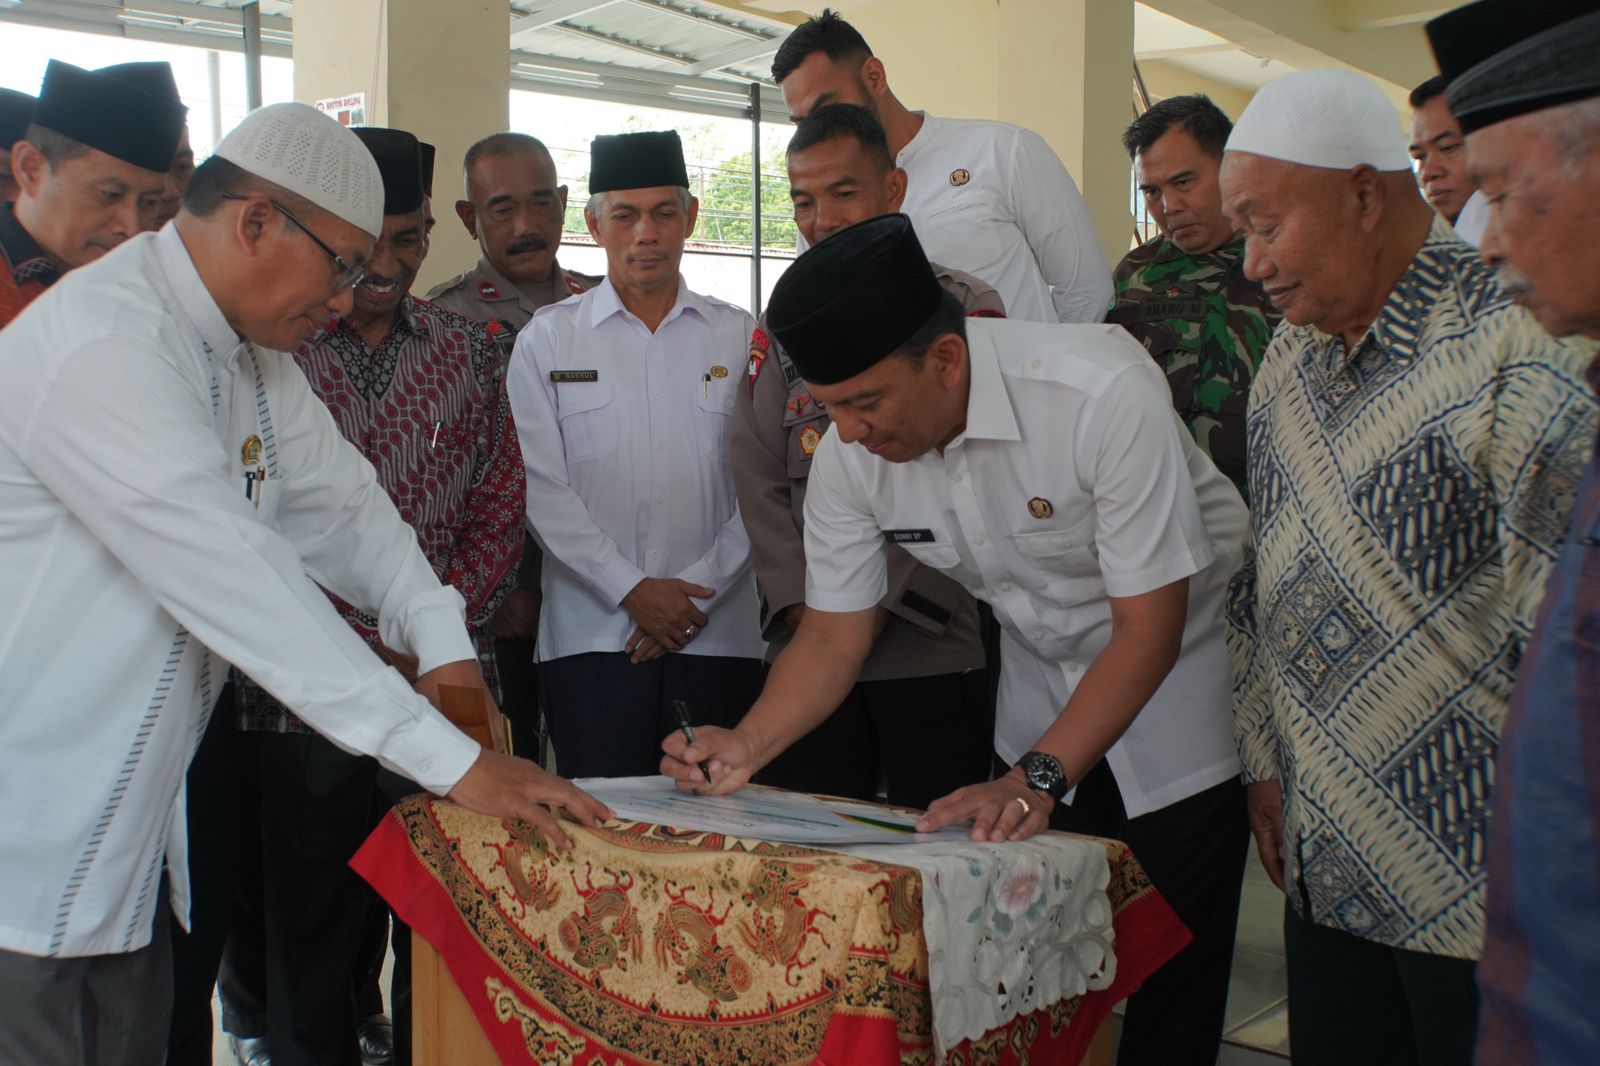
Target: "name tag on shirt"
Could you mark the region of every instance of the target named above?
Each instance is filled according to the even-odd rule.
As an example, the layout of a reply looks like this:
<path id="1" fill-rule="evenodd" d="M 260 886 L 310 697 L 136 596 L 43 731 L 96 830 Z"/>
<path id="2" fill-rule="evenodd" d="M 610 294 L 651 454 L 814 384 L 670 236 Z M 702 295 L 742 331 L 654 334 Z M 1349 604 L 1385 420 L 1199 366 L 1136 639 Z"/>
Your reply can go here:
<path id="1" fill-rule="evenodd" d="M 599 377 L 597 370 L 571 370 L 567 371 L 551 371 L 550 378 L 551 383 L 574 383 L 597 382 Z"/>
<path id="2" fill-rule="evenodd" d="M 928 543 L 934 543 L 936 539 L 931 529 L 887 529 L 882 531 L 886 540 L 894 544 L 902 544 L 911 543 L 915 544 Z"/>

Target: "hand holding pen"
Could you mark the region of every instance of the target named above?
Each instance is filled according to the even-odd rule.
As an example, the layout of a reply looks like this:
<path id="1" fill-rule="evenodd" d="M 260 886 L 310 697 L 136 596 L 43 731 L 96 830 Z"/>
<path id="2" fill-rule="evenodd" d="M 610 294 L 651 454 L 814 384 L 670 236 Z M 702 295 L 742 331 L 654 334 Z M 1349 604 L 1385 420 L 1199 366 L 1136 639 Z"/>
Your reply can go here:
<path id="1" fill-rule="evenodd" d="M 695 741 L 695 736 L 684 701 L 676 698 L 673 702 L 673 709 L 678 722 L 680 730 L 687 744 L 692 745 Z M 708 763 L 703 760 L 697 764 L 708 785 L 712 783 Z"/>

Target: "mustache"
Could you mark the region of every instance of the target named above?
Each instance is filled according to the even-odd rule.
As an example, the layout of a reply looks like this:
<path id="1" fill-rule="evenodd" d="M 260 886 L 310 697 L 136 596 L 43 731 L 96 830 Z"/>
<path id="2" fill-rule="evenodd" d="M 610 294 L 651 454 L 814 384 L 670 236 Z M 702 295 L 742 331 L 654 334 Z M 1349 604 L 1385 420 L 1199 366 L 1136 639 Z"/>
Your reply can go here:
<path id="1" fill-rule="evenodd" d="M 1532 292 L 1533 285 L 1509 267 L 1500 267 L 1497 271 L 1496 276 L 1500 287 L 1507 296 L 1514 297 Z"/>
<path id="2" fill-rule="evenodd" d="M 507 246 L 506 255 L 513 255 L 546 250 L 549 246 L 548 241 L 540 235 L 528 235 L 517 239 Z"/>

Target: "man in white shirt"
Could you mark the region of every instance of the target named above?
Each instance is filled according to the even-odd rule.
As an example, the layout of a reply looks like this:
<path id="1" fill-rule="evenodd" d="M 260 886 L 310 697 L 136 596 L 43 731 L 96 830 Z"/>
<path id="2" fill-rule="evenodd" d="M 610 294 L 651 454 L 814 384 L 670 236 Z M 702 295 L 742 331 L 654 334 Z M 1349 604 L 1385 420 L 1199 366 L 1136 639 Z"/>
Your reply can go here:
<path id="1" fill-rule="evenodd" d="M 164 879 L 178 915 L 189 913 L 182 776 L 231 662 L 326 735 L 477 811 L 534 821 L 558 843 L 567 840 L 544 803 L 596 824 L 604 807 L 530 763 L 479 748 L 430 705 L 441 684 L 482 685 L 459 594 L 440 583 L 366 462 L 345 441 L 287 354 L 333 314 L 349 313 L 351 290 L 381 228 L 383 193 L 376 165 L 354 134 L 302 104 L 280 104 L 251 113 L 196 175 L 179 218 L 157 234 L 138 237 L 64 278 L 0 333 L 0 595 L 11 622 L 0 638 L 0 870 L 0 1062 L 147 1066 L 163 1060 L 171 995 Z M 382 663 L 336 613 L 323 588 L 375 613 L 385 645 L 419 659 L 416 691 Z"/>
<path id="2" fill-rule="evenodd" d="M 762 647 L 747 536 L 737 505 L 729 455 L 735 400 L 754 323 L 745 310 L 689 290 L 678 270 L 697 213 L 676 131 L 600 136 L 592 143 L 587 226 L 607 254 L 607 279 L 584 295 L 540 308 L 518 337 L 508 372 L 508 389 L 526 468 L 528 523 L 544 550 L 543 603 L 536 646 L 550 738 L 562 776 L 622 776 L 654 773 L 662 737 L 679 726 L 673 704 L 680 700 L 693 721 L 733 725 L 760 688 Z"/>
<path id="3" fill-rule="evenodd" d="M 908 109 L 891 92 L 885 69 L 858 31 L 836 13 L 826 9 L 791 32 L 775 55 L 772 71 L 795 121 L 826 103 L 852 103 L 870 108 L 884 127 L 895 162 L 910 178 L 903 208 L 932 260 L 983 278 L 1001 293 L 1009 318 L 1041 322 L 1100 323 L 1112 301 L 1111 273 L 1081 194 L 1062 162 L 1037 133 L 1001 122 L 941 118 Z"/>
<path id="4" fill-rule="evenodd" d="M 1125 839 L 1196 939 L 1130 1000 L 1120 1051 L 1122 1063 L 1214 1063 L 1220 1035 L 1247 836 L 1238 760 L 1232 738 L 1231 675 L 1223 627 L 1223 600 L 1242 555 L 1248 518 L 1242 500 L 1178 422 L 1163 375 L 1139 345 L 1118 327 L 1066 326 L 967 318 L 940 290 L 905 216 L 891 214 L 845 229 L 799 258 L 774 289 L 767 322 L 833 420 L 812 460 L 805 511 L 806 614 L 756 703 L 735 731 L 702 730 L 693 746 L 668 736 L 662 769 L 699 792 L 729 792 L 831 713 L 849 689 L 870 649 L 875 609 L 886 589 L 886 544 L 896 544 L 990 603 L 1005 633 L 994 749 L 1010 769 L 994 780 L 969 785 L 933 803 L 919 829 L 972 820 L 974 840 L 1021 839 L 1052 825 Z"/>

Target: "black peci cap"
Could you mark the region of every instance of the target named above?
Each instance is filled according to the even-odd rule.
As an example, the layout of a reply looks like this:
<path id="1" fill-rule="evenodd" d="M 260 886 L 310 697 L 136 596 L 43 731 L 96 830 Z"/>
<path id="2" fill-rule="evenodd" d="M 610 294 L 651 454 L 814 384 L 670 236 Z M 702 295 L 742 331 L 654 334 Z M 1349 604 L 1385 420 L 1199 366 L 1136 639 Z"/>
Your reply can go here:
<path id="1" fill-rule="evenodd" d="M 421 206 L 424 194 L 420 158 L 419 142 L 413 134 L 402 130 L 377 127 L 353 127 L 352 132 L 362 141 L 377 163 L 384 185 L 384 215 L 390 215 L 416 211 Z"/>
<path id="2" fill-rule="evenodd" d="M 164 173 L 169 169 L 184 126 L 187 110 L 179 99 L 169 63 L 128 63 L 92 72 L 57 60 L 49 61 L 31 122 L 138 167 Z"/>
<path id="3" fill-rule="evenodd" d="M 663 186 L 687 187 L 689 183 L 680 138 L 675 130 L 596 136 L 591 143 L 591 167 L 588 185 L 591 194 L 623 189 L 653 188 Z"/>
<path id="4" fill-rule="evenodd" d="M 435 146 L 426 142 L 418 142 L 422 187 L 425 195 L 431 197 L 433 186 L 433 179 L 436 150 Z"/>
<path id="5" fill-rule="evenodd" d="M 837 232 L 802 254 L 784 273 L 775 286 L 766 313 L 767 325 L 808 382 L 826 385 L 844 381 L 867 370 L 897 351 L 929 321 L 942 301 L 942 291 L 907 215 L 895 214 L 875 218 Z"/>
<path id="6" fill-rule="evenodd" d="M 1480 0 L 1435 18 L 1425 27 L 1440 69 L 1449 81 L 1447 96 L 1450 108 L 1465 133 L 1527 113 L 1596 95 L 1600 90 L 1600 18 L 1592 0 L 1539 0 L 1517 3 L 1506 0 Z"/>

